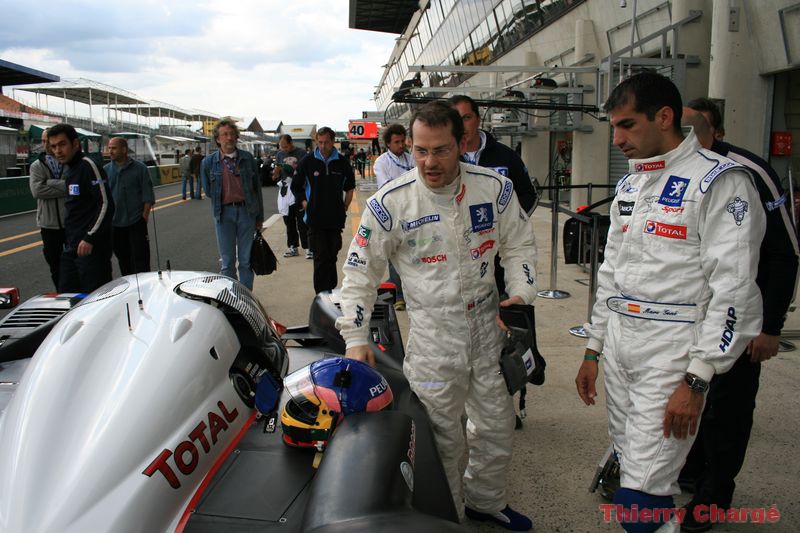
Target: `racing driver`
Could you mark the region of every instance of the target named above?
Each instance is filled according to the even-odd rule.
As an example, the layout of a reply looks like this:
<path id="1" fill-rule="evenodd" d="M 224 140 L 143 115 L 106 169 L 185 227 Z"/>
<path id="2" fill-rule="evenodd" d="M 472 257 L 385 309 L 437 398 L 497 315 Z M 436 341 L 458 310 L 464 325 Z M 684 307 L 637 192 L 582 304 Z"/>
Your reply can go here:
<path id="1" fill-rule="evenodd" d="M 463 122 L 457 111 L 441 100 L 424 105 L 411 118 L 412 152 L 418 167 L 382 187 L 369 201 L 343 267 L 342 316 L 336 323 L 347 345 L 346 356 L 375 364 L 367 344 L 368 326 L 378 284 L 391 260 L 403 280 L 410 327 L 404 373 L 430 415 L 439 451 L 459 516 L 495 522 L 508 529 L 523 531 L 531 529 L 532 521 L 506 505 L 506 478 L 511 455 L 514 420 L 512 401 L 498 367 L 504 334 L 498 316 L 498 294 L 494 278 L 494 256 L 500 252 L 510 298 L 499 304 L 530 303 L 536 296 L 535 271 L 536 250 L 532 227 L 513 190 L 512 182 L 494 171 L 458 161 L 465 148 Z M 462 500 L 462 475 L 458 464 L 464 449 L 462 413 L 468 415 L 467 430 L 469 453 Z"/>
<path id="2" fill-rule="evenodd" d="M 755 279 L 766 219 L 750 175 L 738 163 L 702 148 L 693 132 L 684 138 L 680 128 L 682 107 L 679 91 L 669 79 L 654 73 L 641 73 L 621 82 L 612 92 L 604 107 L 614 128 L 613 141 L 629 159 L 630 173 L 620 180 L 611 209 L 611 224 L 603 263 L 598 274 L 598 290 L 590 324 L 584 325 L 590 338 L 576 382 L 579 395 L 586 405 L 594 404 L 598 357 L 602 350 L 610 435 L 620 462 L 621 488 L 614 493 L 614 503 L 626 509 L 658 510 L 637 522 L 621 520 L 627 532 L 678 531 L 679 523 L 661 510 L 674 509 L 673 495 L 679 493 L 677 477 L 694 440 L 709 381 L 716 374 L 726 372 L 761 329 L 761 298 Z"/>

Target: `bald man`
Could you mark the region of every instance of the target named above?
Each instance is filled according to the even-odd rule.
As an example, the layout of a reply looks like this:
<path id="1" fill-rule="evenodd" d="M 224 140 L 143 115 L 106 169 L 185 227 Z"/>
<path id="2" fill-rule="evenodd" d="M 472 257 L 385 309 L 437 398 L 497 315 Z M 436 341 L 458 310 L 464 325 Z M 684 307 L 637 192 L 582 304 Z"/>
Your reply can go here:
<path id="1" fill-rule="evenodd" d="M 682 485 L 694 482 L 695 494 L 689 505 L 687 520 L 694 521 L 693 506 L 715 504 L 722 509 L 730 508 L 735 486 L 734 480 L 743 464 L 751 430 L 760 373 L 760 363 L 776 355 L 784 319 L 794 292 L 798 263 L 798 244 L 788 209 L 791 204 L 781 186 L 779 177 L 766 161 L 751 152 L 722 141 L 715 136 L 715 130 L 705 118 L 705 111 L 684 107 L 682 125 L 692 126 L 701 146 L 742 164 L 750 170 L 767 218 L 766 231 L 761 247 L 756 281 L 761 291 L 763 303 L 763 323 L 761 332 L 750 344 L 728 373 L 715 375 L 711 382 L 697 438 L 681 474 Z M 708 523 L 684 524 L 691 531 L 704 531 L 712 527 Z M 760 206 L 751 205 L 750 210 Z"/>
<path id="2" fill-rule="evenodd" d="M 115 205 L 114 215 L 112 220 L 113 238 L 113 251 L 117 258 L 122 275 L 150 271 L 150 257 L 149 238 L 147 226 L 150 210 L 155 201 L 153 187 L 148 169 L 143 163 L 129 158 L 127 141 L 123 138 L 116 137 L 109 140 L 108 151 L 111 161 L 103 167 L 108 176 L 110 188 Z"/>

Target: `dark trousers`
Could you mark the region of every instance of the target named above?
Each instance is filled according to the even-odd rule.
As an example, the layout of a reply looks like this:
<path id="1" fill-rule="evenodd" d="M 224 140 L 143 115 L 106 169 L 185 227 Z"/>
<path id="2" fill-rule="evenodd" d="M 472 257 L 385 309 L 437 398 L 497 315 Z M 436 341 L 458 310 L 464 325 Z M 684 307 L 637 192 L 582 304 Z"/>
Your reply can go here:
<path id="1" fill-rule="evenodd" d="M 289 207 L 289 214 L 282 217 L 286 227 L 287 237 L 287 247 L 297 247 L 301 245 L 303 249 L 309 250 L 308 243 L 308 228 L 303 220 L 305 212 L 300 204 L 296 203 Z"/>
<path id="2" fill-rule="evenodd" d="M 144 219 L 140 220 L 128 227 L 113 227 L 113 250 L 119 264 L 122 276 L 131 274 L 150 271 L 150 250 L 147 223 Z"/>
<path id="3" fill-rule="evenodd" d="M 196 183 L 196 196 L 192 196 L 197 199 L 202 199 L 202 182 L 199 173 L 197 174 L 193 174 L 192 177 Z"/>
<path id="4" fill-rule="evenodd" d="M 77 256 L 77 250 L 71 249 L 65 249 L 61 256 L 59 278 L 59 292 L 66 293 L 84 293 L 88 294 L 112 279 L 112 272 L 111 259 L 112 251 L 110 243 L 95 243 L 91 254 L 81 257 Z"/>
<path id="5" fill-rule="evenodd" d="M 760 363 L 750 363 L 750 355 L 746 351 L 729 371 L 715 376 L 711 382 L 697 437 L 681 473 L 682 478 L 696 479 L 694 502 L 715 504 L 722 508 L 730 508 L 735 486 L 735 478 L 743 465 L 751 431 L 761 368 Z"/>
<path id="6" fill-rule="evenodd" d="M 65 237 L 65 233 L 64 229 L 57 229 L 41 228 L 41 235 L 43 246 L 43 254 L 50 270 L 52 280 L 57 291 L 60 283 L 58 283 L 61 257 L 64 247 Z"/>
<path id="7" fill-rule="evenodd" d="M 328 229 L 308 228 L 309 243 L 314 253 L 314 261 L 313 281 L 315 292 L 319 293 L 323 291 L 333 290 L 338 285 L 337 257 L 342 245 L 342 229 Z"/>

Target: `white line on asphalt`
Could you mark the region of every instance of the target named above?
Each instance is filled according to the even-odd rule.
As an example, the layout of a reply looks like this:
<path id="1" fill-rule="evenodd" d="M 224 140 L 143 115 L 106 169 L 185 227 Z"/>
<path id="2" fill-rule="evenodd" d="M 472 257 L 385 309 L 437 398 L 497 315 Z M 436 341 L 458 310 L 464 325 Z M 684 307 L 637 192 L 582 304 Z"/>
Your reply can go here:
<path id="1" fill-rule="evenodd" d="M 266 229 L 270 227 L 274 224 L 277 220 L 282 219 L 282 215 L 278 214 L 272 214 L 269 219 L 262 224 L 262 229 Z"/>

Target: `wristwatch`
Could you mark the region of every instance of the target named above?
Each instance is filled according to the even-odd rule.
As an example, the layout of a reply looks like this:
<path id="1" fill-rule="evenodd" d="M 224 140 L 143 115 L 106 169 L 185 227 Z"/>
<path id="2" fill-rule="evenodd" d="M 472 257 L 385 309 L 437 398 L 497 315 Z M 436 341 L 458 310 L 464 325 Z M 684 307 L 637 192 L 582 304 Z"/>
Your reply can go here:
<path id="1" fill-rule="evenodd" d="M 709 387 L 709 383 L 696 375 L 691 373 L 686 373 L 685 377 L 685 381 L 688 386 L 692 391 L 697 392 L 702 394 L 706 392 Z"/>

